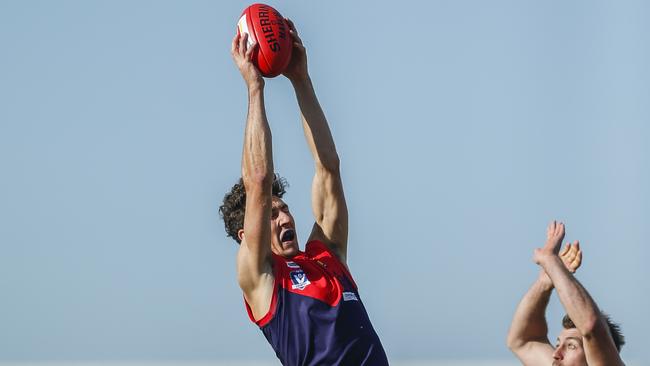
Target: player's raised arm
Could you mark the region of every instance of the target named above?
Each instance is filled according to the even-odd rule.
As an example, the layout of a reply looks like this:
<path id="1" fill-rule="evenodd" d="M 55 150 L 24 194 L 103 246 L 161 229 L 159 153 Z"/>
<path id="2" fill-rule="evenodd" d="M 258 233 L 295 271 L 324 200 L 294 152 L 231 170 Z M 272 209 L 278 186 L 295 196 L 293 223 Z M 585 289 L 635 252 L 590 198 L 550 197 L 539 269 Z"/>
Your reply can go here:
<path id="1" fill-rule="evenodd" d="M 584 288 L 563 264 L 558 254 L 561 241 L 564 236 L 564 224 L 552 222 L 549 228 L 552 236 L 561 239 L 547 241 L 544 247 L 534 250 L 534 261 L 541 266 L 551 279 L 566 312 L 582 336 L 583 345 L 587 362 L 591 366 L 606 366 L 624 365 L 621 359 L 607 324 L 595 302 Z M 573 245 L 579 245 L 576 241 Z"/>
<path id="2" fill-rule="evenodd" d="M 545 316 L 545 312 L 551 295 L 553 287 L 551 281 L 545 281 L 541 274 L 524 296 L 518 305 L 516 310 L 508 333 L 507 344 L 509 349 L 519 358 L 523 365 L 534 366 L 534 365 L 545 366 L 550 365 L 552 361 L 553 348 L 548 339 L 548 328 Z"/>
<path id="3" fill-rule="evenodd" d="M 268 307 L 264 302 L 270 302 L 272 286 L 270 236 L 270 222 L 272 195 L 272 184 L 274 177 L 271 140 L 271 134 L 264 108 L 264 79 L 251 61 L 251 55 L 256 45 L 247 46 L 247 34 L 234 36 L 232 47 L 232 56 L 247 85 L 249 105 L 245 131 L 242 161 L 242 178 L 246 193 L 244 227 L 238 234 L 241 241 L 237 259 L 238 280 L 246 298 L 255 313 L 264 313 Z M 270 287 L 262 285 L 266 283 L 271 283 Z M 269 293 L 260 293 L 260 289 Z"/>
<path id="4" fill-rule="evenodd" d="M 521 360 L 522 364 L 532 366 L 537 365 L 544 366 L 552 364 L 554 350 L 548 338 L 548 328 L 545 316 L 545 312 L 553 289 L 553 283 L 542 269 L 537 279 L 520 302 L 516 310 L 508 333 L 507 344 L 510 350 Z M 568 244 L 560 255 L 564 264 L 569 271 L 575 272 L 581 263 L 581 252 L 578 246 Z M 551 239 L 547 231 L 547 240 Z"/>
<path id="5" fill-rule="evenodd" d="M 308 73 L 306 51 L 292 22 L 288 21 L 294 42 L 291 61 L 283 74 L 292 82 L 300 108 L 305 137 L 315 161 L 315 173 L 312 185 L 312 207 L 315 218 L 315 223 L 310 238 L 321 240 L 335 252 L 341 261 L 345 264 L 347 253 L 348 216 L 339 167 L 339 159 L 333 138 L 324 113 L 319 103 Z"/>

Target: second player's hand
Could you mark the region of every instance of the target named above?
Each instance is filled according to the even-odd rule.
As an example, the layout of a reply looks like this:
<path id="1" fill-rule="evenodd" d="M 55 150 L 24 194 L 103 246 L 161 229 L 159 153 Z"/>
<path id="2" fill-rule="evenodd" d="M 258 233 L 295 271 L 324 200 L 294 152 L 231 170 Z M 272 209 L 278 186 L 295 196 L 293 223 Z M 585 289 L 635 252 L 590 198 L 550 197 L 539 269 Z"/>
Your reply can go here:
<path id="1" fill-rule="evenodd" d="M 581 265 L 582 261 L 582 252 L 579 245 L 579 241 L 576 241 L 572 243 L 567 243 L 564 248 L 559 254 L 560 258 L 569 272 L 575 273 Z M 540 279 L 546 286 L 551 287 L 553 286 L 552 282 L 550 278 L 542 268 L 540 274 Z"/>
<path id="2" fill-rule="evenodd" d="M 559 254 L 559 255 L 568 271 L 574 274 L 581 265 L 582 261 L 582 252 L 578 241 L 574 241 L 573 243 L 567 243 L 564 248 Z"/>
<path id="3" fill-rule="evenodd" d="M 549 225 L 547 229 L 547 239 L 543 247 L 535 249 L 533 259 L 536 264 L 541 265 L 542 261 L 551 257 L 558 255 L 561 247 L 562 241 L 564 239 L 565 231 L 564 224 L 560 222 L 552 221 Z"/>

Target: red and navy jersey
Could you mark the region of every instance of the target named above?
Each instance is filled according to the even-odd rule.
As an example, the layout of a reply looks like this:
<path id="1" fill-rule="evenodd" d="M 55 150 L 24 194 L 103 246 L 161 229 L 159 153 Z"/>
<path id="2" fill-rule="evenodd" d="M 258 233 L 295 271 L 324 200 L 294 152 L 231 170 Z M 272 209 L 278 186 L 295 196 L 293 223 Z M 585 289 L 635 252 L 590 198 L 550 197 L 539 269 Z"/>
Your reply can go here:
<path id="1" fill-rule="evenodd" d="M 306 250 L 291 258 L 273 255 L 273 271 L 275 278 L 275 286 L 270 308 L 267 314 L 256 322 L 247 303 L 246 305 L 250 318 L 258 325 L 283 365 L 369 365 L 376 366 L 389 365 L 385 352 L 362 303 L 355 283 L 347 269 L 329 249 L 326 245 L 319 241 L 311 241 L 306 245 Z"/>

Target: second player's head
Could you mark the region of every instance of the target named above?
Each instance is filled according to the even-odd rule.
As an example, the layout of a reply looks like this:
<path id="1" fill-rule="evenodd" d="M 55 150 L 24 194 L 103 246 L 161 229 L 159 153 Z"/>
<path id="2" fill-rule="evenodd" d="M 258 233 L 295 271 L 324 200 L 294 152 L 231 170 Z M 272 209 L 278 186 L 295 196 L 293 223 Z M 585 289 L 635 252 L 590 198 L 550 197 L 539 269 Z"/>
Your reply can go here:
<path id="1" fill-rule="evenodd" d="M 557 341 L 556 348 L 553 354 L 553 366 L 587 366 L 587 364 L 582 335 L 568 315 L 565 315 L 562 322 L 564 328 L 558 337 Z M 620 327 L 610 319 L 604 312 L 602 316 L 607 323 L 612 340 L 619 352 L 621 348 L 625 343 Z"/>

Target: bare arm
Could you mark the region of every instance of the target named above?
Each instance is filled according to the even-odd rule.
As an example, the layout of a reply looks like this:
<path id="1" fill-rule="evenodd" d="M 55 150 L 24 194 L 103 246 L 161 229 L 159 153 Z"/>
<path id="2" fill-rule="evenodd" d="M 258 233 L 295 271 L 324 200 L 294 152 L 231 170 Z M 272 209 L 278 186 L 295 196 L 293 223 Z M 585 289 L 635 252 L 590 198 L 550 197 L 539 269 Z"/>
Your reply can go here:
<path id="1" fill-rule="evenodd" d="M 553 288 L 552 283 L 546 279 L 544 273 L 540 273 L 539 277 L 524 296 L 515 311 L 508 335 L 507 344 L 511 351 L 519 358 L 523 365 L 527 365 L 531 366 L 538 365 L 543 366 L 550 365 L 553 360 L 553 348 L 547 337 L 548 329 L 545 317 L 545 313 Z"/>
<path id="2" fill-rule="evenodd" d="M 607 365 L 624 365 L 620 357 L 605 321 L 602 317 L 598 307 L 587 291 L 572 274 L 563 267 L 557 256 L 540 256 L 539 262 L 551 279 L 557 291 L 559 299 L 567 313 L 582 335 L 587 362 L 590 366 Z"/>
<path id="3" fill-rule="evenodd" d="M 568 315 L 582 335 L 587 362 L 590 366 L 609 365 L 623 365 L 606 323 L 598 307 L 587 291 L 565 267 L 557 254 L 558 247 L 548 242 L 543 248 L 535 250 L 534 261 L 541 266 L 552 281 L 557 291 L 559 299 Z M 555 227 L 556 235 L 564 236 L 564 225 L 560 223 Z"/>
<path id="4" fill-rule="evenodd" d="M 255 45 L 248 48 L 246 42 L 247 35 L 241 36 L 237 35 L 233 41 L 232 56 L 247 84 L 249 101 L 242 156 L 242 177 L 246 192 L 246 203 L 243 233 L 239 233 L 242 239 L 237 258 L 238 281 L 251 308 L 255 317 L 259 318 L 267 311 L 270 305 L 273 282 L 271 266 L 270 231 L 271 191 L 273 179 L 273 167 L 271 143 L 271 134 L 264 107 L 264 81 L 259 72 L 251 62 L 251 55 Z"/>
<path id="5" fill-rule="evenodd" d="M 515 312 L 508 335 L 507 343 L 512 352 L 521 360 L 524 365 L 549 365 L 553 360 L 553 348 L 548 339 L 548 330 L 545 313 L 553 288 L 553 283 L 546 273 L 542 269 L 537 279 L 520 302 Z M 566 269 L 574 273 L 580 265 L 582 256 L 579 246 L 568 244 L 560 255 Z"/>
<path id="6" fill-rule="evenodd" d="M 321 240 L 335 252 L 344 264 L 346 260 L 347 252 L 348 215 L 339 168 L 339 159 L 333 138 L 324 113 L 319 103 L 307 70 L 307 62 L 305 49 L 291 21 L 289 21 L 294 44 L 291 62 L 284 74 L 289 78 L 293 85 L 301 112 L 301 116 L 305 137 L 315 162 L 315 173 L 312 185 L 312 207 L 315 218 L 315 223 L 310 238 Z"/>

